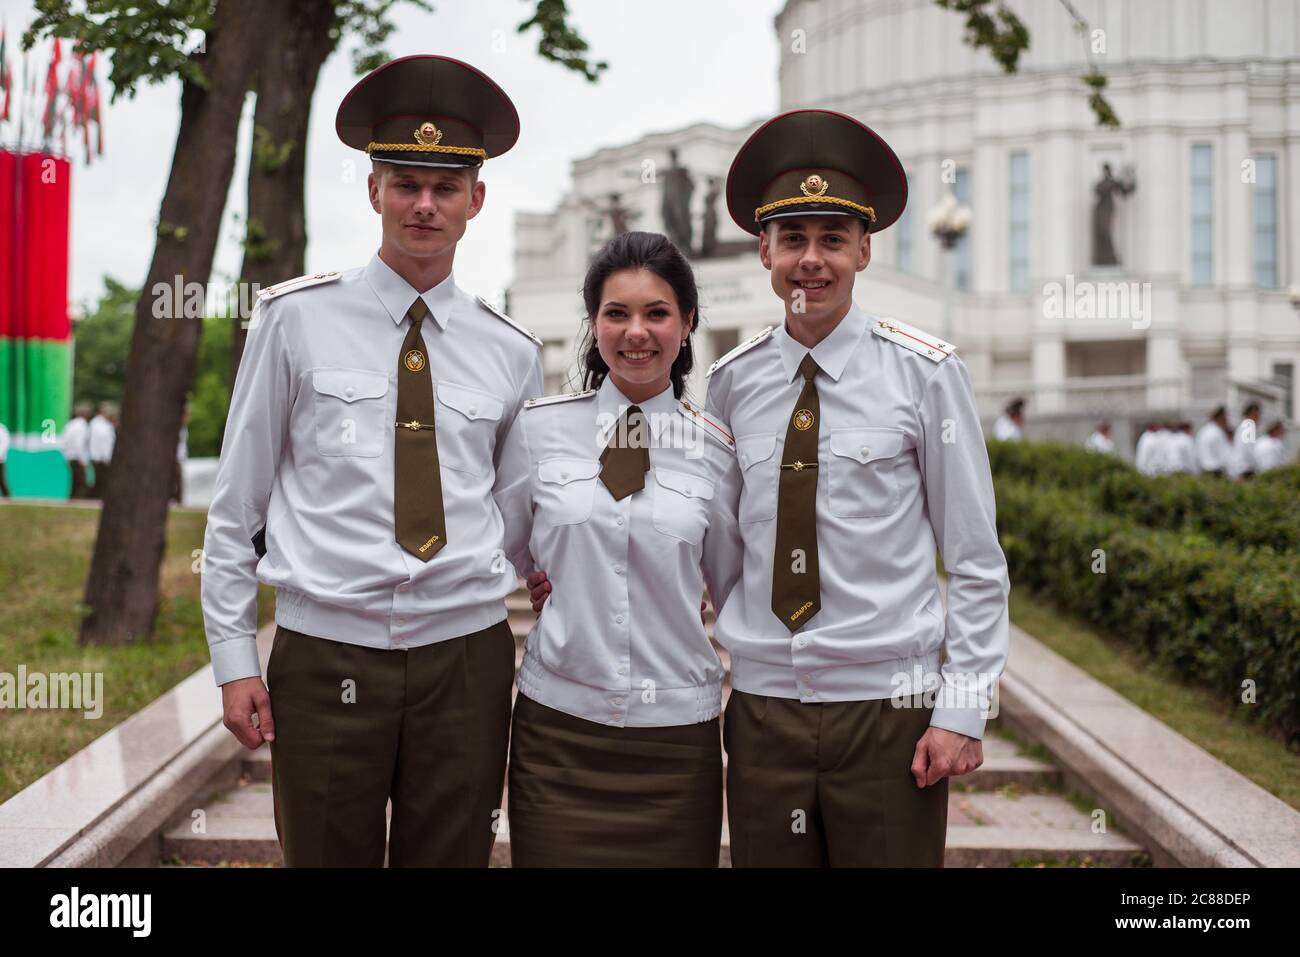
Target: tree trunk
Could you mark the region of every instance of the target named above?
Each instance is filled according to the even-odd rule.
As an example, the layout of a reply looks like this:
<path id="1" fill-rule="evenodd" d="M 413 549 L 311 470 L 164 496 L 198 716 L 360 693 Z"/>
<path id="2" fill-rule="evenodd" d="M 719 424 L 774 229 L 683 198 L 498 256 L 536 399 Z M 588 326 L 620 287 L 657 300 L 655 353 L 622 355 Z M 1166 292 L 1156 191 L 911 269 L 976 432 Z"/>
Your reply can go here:
<path id="1" fill-rule="evenodd" d="M 321 67 L 337 44 L 339 37 L 330 35 L 335 19 L 335 0 L 284 0 L 268 6 L 265 12 L 268 30 L 281 39 L 275 56 L 267 58 L 258 66 L 254 140 L 248 178 L 245 248 L 241 280 L 264 287 L 305 273 L 305 149 L 312 102 Z M 232 388 L 244 348 L 246 318 L 236 317 L 232 340 Z"/>
<path id="2" fill-rule="evenodd" d="M 200 60 L 208 81 L 206 88 L 185 82 L 182 92 L 180 125 L 170 174 L 160 211 L 157 241 L 147 280 L 137 303 L 113 467 L 104 500 L 84 601 L 90 611 L 81 624 L 80 641 L 85 644 L 123 643 L 151 633 L 157 603 L 160 565 L 164 552 L 167 512 L 183 405 L 193 374 L 203 319 L 185 318 L 184 303 L 172 300 L 169 318 L 155 318 L 156 286 L 175 290 L 176 282 L 207 284 L 234 164 L 237 128 L 242 105 L 257 61 L 280 55 L 273 37 L 267 35 L 263 5 L 252 0 L 219 0 Z"/>

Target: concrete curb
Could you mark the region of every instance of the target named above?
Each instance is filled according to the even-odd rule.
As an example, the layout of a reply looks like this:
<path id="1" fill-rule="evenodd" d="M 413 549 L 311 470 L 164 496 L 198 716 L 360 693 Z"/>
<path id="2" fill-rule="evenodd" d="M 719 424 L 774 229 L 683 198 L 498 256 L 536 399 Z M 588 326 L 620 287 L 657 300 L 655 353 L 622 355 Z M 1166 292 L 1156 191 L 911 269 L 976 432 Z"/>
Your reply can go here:
<path id="1" fill-rule="evenodd" d="M 1148 847 L 1157 866 L 1218 867 L 1300 867 L 1300 813 L 1060 656 L 1012 624 L 1009 667 L 1000 684 L 1000 716 L 1027 737 L 1042 743 L 1064 770 L 1067 783 L 1094 795 L 1134 839 Z"/>
<path id="2" fill-rule="evenodd" d="M 141 865 L 155 861 L 160 832 L 188 802 L 236 783 L 244 749 L 222 725 L 221 698 L 208 664 L 97 739 L 0 806 L 0 867 L 105 867 Z M 264 668 L 275 626 L 269 623 L 258 632 L 258 645 Z"/>

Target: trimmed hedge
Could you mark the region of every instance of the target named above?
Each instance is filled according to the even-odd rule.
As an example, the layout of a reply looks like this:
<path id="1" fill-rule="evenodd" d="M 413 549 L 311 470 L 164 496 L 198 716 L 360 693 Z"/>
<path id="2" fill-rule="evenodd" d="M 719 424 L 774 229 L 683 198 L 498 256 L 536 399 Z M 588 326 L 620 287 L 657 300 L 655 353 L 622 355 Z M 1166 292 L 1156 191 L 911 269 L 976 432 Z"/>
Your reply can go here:
<path id="1" fill-rule="evenodd" d="M 1085 490 L 1049 488 L 1000 475 L 995 477 L 999 532 L 1013 582 L 1049 593 L 1060 606 L 1166 663 L 1182 676 L 1239 702 L 1244 679 L 1255 681 L 1256 704 L 1250 706 L 1257 719 L 1278 727 L 1292 743 L 1300 739 L 1300 553 L 1279 553 L 1268 547 L 1238 549 L 1193 533 L 1152 530 L 1100 510 Z M 1093 573 L 1094 549 L 1105 551 L 1105 574 Z"/>
<path id="2" fill-rule="evenodd" d="M 1092 502 L 1108 513 L 1148 527 L 1201 533 L 1220 543 L 1242 547 L 1265 546 L 1281 551 L 1300 549 L 1300 468 L 1291 467 L 1270 472 L 1244 483 L 1186 474 L 1148 477 L 1121 460 L 1060 443 L 989 442 L 990 459 L 995 477 L 1025 481 L 1040 486 L 1091 491 Z"/>

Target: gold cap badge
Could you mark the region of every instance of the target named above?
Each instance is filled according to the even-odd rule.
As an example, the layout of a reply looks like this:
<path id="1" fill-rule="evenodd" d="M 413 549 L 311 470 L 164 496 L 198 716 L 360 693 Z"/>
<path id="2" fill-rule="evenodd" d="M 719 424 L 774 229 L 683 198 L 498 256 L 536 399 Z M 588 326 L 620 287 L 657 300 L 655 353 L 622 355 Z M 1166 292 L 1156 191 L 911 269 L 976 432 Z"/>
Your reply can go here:
<path id="1" fill-rule="evenodd" d="M 419 126 L 414 132 L 415 141 L 419 144 L 425 146 L 435 146 L 439 144 L 442 138 L 443 134 L 434 123 L 430 121 L 426 121 Z"/>
<path id="2" fill-rule="evenodd" d="M 825 195 L 829 187 L 829 181 L 814 173 L 806 177 L 801 184 L 800 188 L 803 194 L 810 197 L 819 197 Z"/>

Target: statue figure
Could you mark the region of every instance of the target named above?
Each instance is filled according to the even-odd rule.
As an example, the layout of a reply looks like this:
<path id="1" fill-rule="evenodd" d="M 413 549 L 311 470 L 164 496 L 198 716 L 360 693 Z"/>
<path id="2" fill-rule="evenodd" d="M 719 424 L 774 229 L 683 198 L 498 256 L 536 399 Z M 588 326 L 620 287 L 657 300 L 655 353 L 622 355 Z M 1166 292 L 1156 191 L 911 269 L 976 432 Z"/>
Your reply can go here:
<path id="1" fill-rule="evenodd" d="M 718 215 L 717 204 L 721 193 L 722 179 L 715 176 L 709 178 L 709 183 L 705 197 L 703 218 L 699 251 L 698 255 L 702 258 L 706 258 L 716 255 L 718 251 L 717 237 Z"/>
<path id="2" fill-rule="evenodd" d="M 664 179 L 661 209 L 665 234 L 688 256 L 692 250 L 692 232 L 690 206 L 693 185 L 688 169 L 678 165 L 677 149 L 671 149 L 669 153 L 671 166 L 662 174 Z"/>
<path id="3" fill-rule="evenodd" d="M 1103 177 L 1093 186 L 1096 198 L 1092 216 L 1092 264 L 1099 266 L 1113 266 L 1121 263 L 1114 245 L 1113 230 L 1116 196 L 1126 196 L 1136 188 L 1131 169 L 1126 170 L 1125 179 L 1115 179 L 1110 163 L 1103 163 Z"/>

